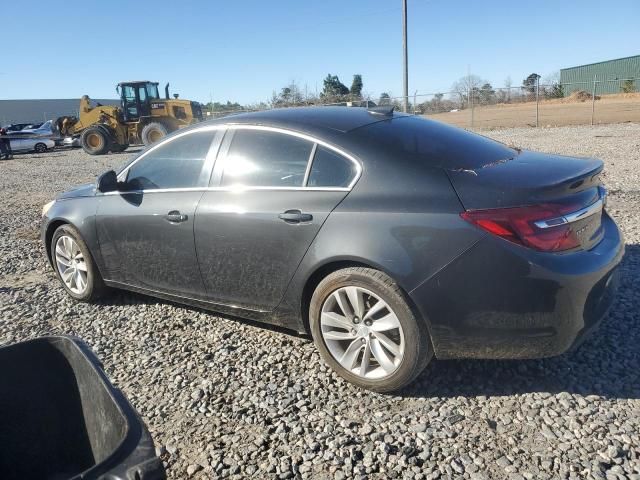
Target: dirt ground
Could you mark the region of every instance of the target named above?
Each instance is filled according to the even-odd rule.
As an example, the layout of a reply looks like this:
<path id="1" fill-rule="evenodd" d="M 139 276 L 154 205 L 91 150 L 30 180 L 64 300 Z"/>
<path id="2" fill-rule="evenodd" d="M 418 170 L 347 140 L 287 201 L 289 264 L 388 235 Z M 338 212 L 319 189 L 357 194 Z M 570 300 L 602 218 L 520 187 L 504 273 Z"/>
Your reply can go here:
<path id="1" fill-rule="evenodd" d="M 514 104 L 504 104 L 476 107 L 473 113 L 473 126 L 471 122 L 471 110 L 467 109 L 455 112 L 448 112 L 430 115 L 428 117 L 458 126 L 488 129 L 517 127 L 536 126 L 536 102 L 531 102 Z M 591 124 L 592 101 L 570 103 L 562 100 L 547 100 L 539 102 L 539 127 Z M 640 94 L 629 94 L 625 95 L 609 95 L 603 96 L 595 102 L 594 117 L 594 124 L 603 124 L 629 122 L 640 122 Z"/>

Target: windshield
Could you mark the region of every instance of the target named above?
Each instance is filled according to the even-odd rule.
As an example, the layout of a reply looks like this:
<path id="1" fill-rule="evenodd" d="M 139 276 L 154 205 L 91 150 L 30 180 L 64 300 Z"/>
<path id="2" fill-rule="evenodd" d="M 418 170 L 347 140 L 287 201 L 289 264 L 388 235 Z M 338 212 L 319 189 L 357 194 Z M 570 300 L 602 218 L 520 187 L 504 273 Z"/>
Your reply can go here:
<path id="1" fill-rule="evenodd" d="M 428 120 L 415 116 L 401 116 L 389 121 L 381 121 L 356 130 L 352 133 L 366 137 L 366 142 L 374 144 L 395 154 L 402 152 L 405 157 L 427 162 L 435 166 L 450 169 L 474 169 L 501 160 L 513 158 L 518 152 L 503 144 L 480 135 L 436 121 Z"/>
<path id="2" fill-rule="evenodd" d="M 146 87 L 147 93 L 147 97 L 149 98 L 156 99 L 160 98 L 158 92 L 158 85 L 155 83 L 147 83 Z"/>

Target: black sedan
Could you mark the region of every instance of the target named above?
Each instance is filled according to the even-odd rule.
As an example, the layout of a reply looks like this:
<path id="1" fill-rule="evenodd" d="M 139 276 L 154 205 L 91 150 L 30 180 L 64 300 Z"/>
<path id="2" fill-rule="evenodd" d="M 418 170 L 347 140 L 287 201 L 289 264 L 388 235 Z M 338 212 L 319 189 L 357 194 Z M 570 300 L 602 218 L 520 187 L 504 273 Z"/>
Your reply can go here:
<path id="1" fill-rule="evenodd" d="M 605 210 L 606 194 L 600 179 L 603 162 L 517 150 L 478 135 L 435 122 L 381 108 L 320 107 L 276 110 L 238 115 L 180 130 L 127 162 L 119 171 L 102 174 L 96 184 L 83 185 L 60 195 L 43 209 L 42 236 L 48 258 L 69 295 L 78 301 L 91 301 L 113 286 L 311 333 L 324 360 L 347 380 L 375 391 L 392 391 L 412 382 L 434 355 L 439 358 L 533 358 L 560 354 L 573 345 L 602 318 L 616 293 L 616 268 L 625 250 L 619 230 Z"/>

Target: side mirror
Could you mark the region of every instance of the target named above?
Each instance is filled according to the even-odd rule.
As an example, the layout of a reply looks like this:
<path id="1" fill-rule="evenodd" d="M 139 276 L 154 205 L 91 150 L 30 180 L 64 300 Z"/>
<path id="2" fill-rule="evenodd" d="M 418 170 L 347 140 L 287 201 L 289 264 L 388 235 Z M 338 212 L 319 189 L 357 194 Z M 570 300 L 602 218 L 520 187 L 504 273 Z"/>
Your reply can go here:
<path id="1" fill-rule="evenodd" d="M 116 173 L 112 169 L 100 175 L 97 180 L 97 190 L 103 193 L 114 191 L 118 191 L 118 182 Z"/>

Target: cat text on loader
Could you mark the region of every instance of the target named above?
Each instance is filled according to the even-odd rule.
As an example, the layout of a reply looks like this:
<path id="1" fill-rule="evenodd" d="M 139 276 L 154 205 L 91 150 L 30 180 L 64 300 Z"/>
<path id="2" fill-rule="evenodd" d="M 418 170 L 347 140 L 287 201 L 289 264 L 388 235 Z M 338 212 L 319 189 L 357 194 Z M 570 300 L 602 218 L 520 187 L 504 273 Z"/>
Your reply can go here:
<path id="1" fill-rule="evenodd" d="M 97 105 L 92 107 L 88 95 L 83 96 L 80 101 L 79 118 L 65 117 L 58 120 L 62 135 L 80 135 L 82 148 L 88 153 L 94 155 L 123 151 L 131 144 L 151 145 L 171 132 L 202 120 L 202 106 L 197 102 L 179 99 L 177 93 L 172 100 L 169 95 L 169 83 L 165 88 L 165 98 L 159 98 L 158 83 L 146 81 L 120 82 L 117 89 L 120 95 L 120 106 L 106 105 Z"/>

